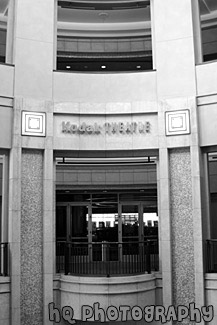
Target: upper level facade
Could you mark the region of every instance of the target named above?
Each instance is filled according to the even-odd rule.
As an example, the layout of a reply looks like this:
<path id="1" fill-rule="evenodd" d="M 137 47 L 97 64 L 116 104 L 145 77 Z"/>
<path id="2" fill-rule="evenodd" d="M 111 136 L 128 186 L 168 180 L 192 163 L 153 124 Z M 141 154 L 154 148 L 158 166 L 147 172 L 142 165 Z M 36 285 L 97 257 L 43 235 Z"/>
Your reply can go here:
<path id="1" fill-rule="evenodd" d="M 32 5 L 18 1 L 1 1 L 0 17 L 1 21 L 0 29 L 1 57 L 0 72 L 2 81 L 0 87 L 1 106 L 11 107 L 10 100 L 18 98 L 35 100 L 35 107 L 38 111 L 41 101 L 52 101 L 53 113 L 105 114 L 121 113 L 158 113 L 162 107 L 161 102 L 170 106 L 176 98 L 180 108 L 186 108 L 190 99 L 199 101 L 198 113 L 201 126 L 200 139 L 202 146 L 215 145 L 215 140 L 205 132 L 216 113 L 213 107 L 211 115 L 204 117 L 206 103 L 215 103 L 215 90 L 217 64 L 216 60 L 217 44 L 215 31 L 217 11 L 215 1 L 184 1 L 180 4 L 176 1 L 161 2 L 156 0 L 146 1 L 97 1 L 48 1 Z M 2 143 L 2 147 L 11 147 L 11 139 L 9 135 L 7 144 Z M 11 119 L 11 112 L 7 111 L 5 119 Z M 150 146 L 157 148 L 157 143 Z"/>
<path id="2" fill-rule="evenodd" d="M 215 70 L 215 61 L 217 57 L 216 23 L 217 9 L 214 1 L 197 1 L 184 4 L 177 11 L 177 3 L 160 5 L 157 1 L 104 1 L 100 4 L 96 1 L 52 1 L 45 4 L 39 4 L 29 7 L 21 2 L 6 0 L 1 2 L 0 21 L 0 52 L 1 72 L 4 78 L 1 88 L 2 96 L 12 95 L 51 99 L 61 99 L 68 91 L 68 96 L 74 98 L 79 95 L 76 88 L 75 94 L 65 89 L 65 93 L 61 94 L 63 88 L 68 85 L 74 88 L 73 79 L 81 80 L 86 77 L 85 71 L 92 82 L 101 85 L 100 79 L 116 79 L 122 74 L 123 84 L 127 84 L 128 77 L 127 72 L 131 72 L 131 79 L 139 79 L 151 85 L 143 96 L 148 99 L 153 99 L 167 97 L 180 97 L 180 86 L 186 85 L 187 91 L 181 94 L 194 93 L 199 96 L 205 93 L 212 93 L 212 82 L 202 81 L 201 73 L 208 78 L 212 77 L 209 70 Z M 34 74 L 35 84 L 41 85 L 33 92 L 28 84 Z M 189 82 L 193 83 L 193 74 L 197 79 L 197 83 L 189 88 Z M 130 93 L 136 93 L 129 81 Z M 120 88 L 119 93 L 125 98 L 126 93 Z M 59 87 L 58 82 L 64 82 L 63 87 Z M 91 98 L 89 93 L 80 95 Z M 187 13 L 187 21 L 182 19 Z M 12 71 L 16 70 L 15 80 Z M 38 83 L 38 79 L 43 76 L 42 81 Z M 74 72 L 70 76 L 65 72 Z M 21 85 L 19 78 L 23 79 Z M 104 88 L 109 86 L 103 84 Z M 13 67 L 4 66 L 5 64 Z"/>

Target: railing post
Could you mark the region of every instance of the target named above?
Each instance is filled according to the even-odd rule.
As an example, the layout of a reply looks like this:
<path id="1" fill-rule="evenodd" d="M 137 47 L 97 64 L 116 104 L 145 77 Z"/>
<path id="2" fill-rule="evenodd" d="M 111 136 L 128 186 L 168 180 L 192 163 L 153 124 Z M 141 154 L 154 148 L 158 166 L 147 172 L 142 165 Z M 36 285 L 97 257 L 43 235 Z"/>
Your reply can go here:
<path id="1" fill-rule="evenodd" d="M 64 249 L 65 257 L 65 275 L 68 275 L 69 271 L 69 253 L 68 244 L 66 241 L 65 246 L 65 251 Z"/>

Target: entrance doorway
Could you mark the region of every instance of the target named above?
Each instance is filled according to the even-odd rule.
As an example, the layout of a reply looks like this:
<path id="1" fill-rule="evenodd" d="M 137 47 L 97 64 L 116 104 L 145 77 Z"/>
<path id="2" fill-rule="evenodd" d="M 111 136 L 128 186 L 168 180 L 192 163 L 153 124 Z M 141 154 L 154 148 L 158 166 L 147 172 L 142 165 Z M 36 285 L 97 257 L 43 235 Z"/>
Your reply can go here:
<path id="1" fill-rule="evenodd" d="M 157 257 L 158 253 L 158 227 L 157 204 L 157 192 L 156 188 L 149 189 L 114 191 L 116 190 L 93 191 L 83 191 L 57 190 L 56 223 L 57 257 L 59 271 L 67 264 L 67 269 L 65 273 L 80 274 L 113 274 L 137 273 L 144 272 L 145 268 L 148 272 L 152 268 L 158 269 L 158 261 Z M 151 264 L 151 260 L 147 262 L 147 256 L 148 252 L 153 265 L 146 265 Z"/>

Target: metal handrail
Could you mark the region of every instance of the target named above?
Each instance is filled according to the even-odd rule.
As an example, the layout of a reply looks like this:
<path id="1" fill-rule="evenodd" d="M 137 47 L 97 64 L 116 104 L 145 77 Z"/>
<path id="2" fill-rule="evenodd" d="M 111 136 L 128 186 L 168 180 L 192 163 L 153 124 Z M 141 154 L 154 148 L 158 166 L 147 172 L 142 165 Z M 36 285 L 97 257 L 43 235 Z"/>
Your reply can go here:
<path id="1" fill-rule="evenodd" d="M 108 242 L 105 241 L 101 242 L 76 242 L 58 241 L 56 244 L 56 261 L 57 273 L 64 272 L 67 276 L 68 274 L 77 275 L 100 276 L 129 275 L 145 273 L 151 273 L 152 270 L 156 271 L 159 269 L 158 240 L 150 239 L 146 239 L 141 242 L 136 241 Z"/>

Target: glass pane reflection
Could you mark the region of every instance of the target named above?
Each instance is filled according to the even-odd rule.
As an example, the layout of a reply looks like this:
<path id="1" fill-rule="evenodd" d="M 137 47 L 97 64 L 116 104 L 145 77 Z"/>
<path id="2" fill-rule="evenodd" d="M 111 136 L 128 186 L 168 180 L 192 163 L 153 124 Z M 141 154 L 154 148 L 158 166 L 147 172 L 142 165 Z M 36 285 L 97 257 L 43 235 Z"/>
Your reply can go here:
<path id="1" fill-rule="evenodd" d="M 98 209 L 96 206 L 92 208 L 92 240 L 95 242 L 99 242 L 104 241 L 113 242 L 118 241 L 118 217 L 117 208 L 118 210 L 117 204 L 113 206 L 113 213 L 110 206 L 107 210 L 104 206 L 104 212 L 100 211 L 102 209 Z"/>
<path id="2" fill-rule="evenodd" d="M 150 239 L 154 239 L 158 237 L 158 218 L 157 213 L 147 213 L 145 207 L 143 207 L 143 217 L 144 233 L 144 237 Z"/>
<path id="3" fill-rule="evenodd" d="M 58 241 L 62 240 L 66 240 L 67 234 L 67 207 L 65 206 L 57 206 L 56 215 L 56 237 Z"/>
<path id="4" fill-rule="evenodd" d="M 122 221 L 122 231 L 123 241 L 131 241 L 138 240 L 139 219 L 139 216 L 138 205 L 126 205 L 122 206 L 122 216 L 121 214 Z"/>
<path id="5" fill-rule="evenodd" d="M 71 206 L 71 236 L 74 241 L 79 241 L 83 240 L 87 241 L 88 237 L 88 207 L 86 206 Z"/>
<path id="6" fill-rule="evenodd" d="M 118 260 L 118 244 L 113 242 L 118 242 L 118 213 L 117 194 L 106 194 L 102 193 L 101 195 L 93 195 L 92 200 L 92 232 L 93 252 L 93 261 L 99 261 L 112 260 L 110 261 Z M 98 245 L 97 243 L 103 243 Z"/>

